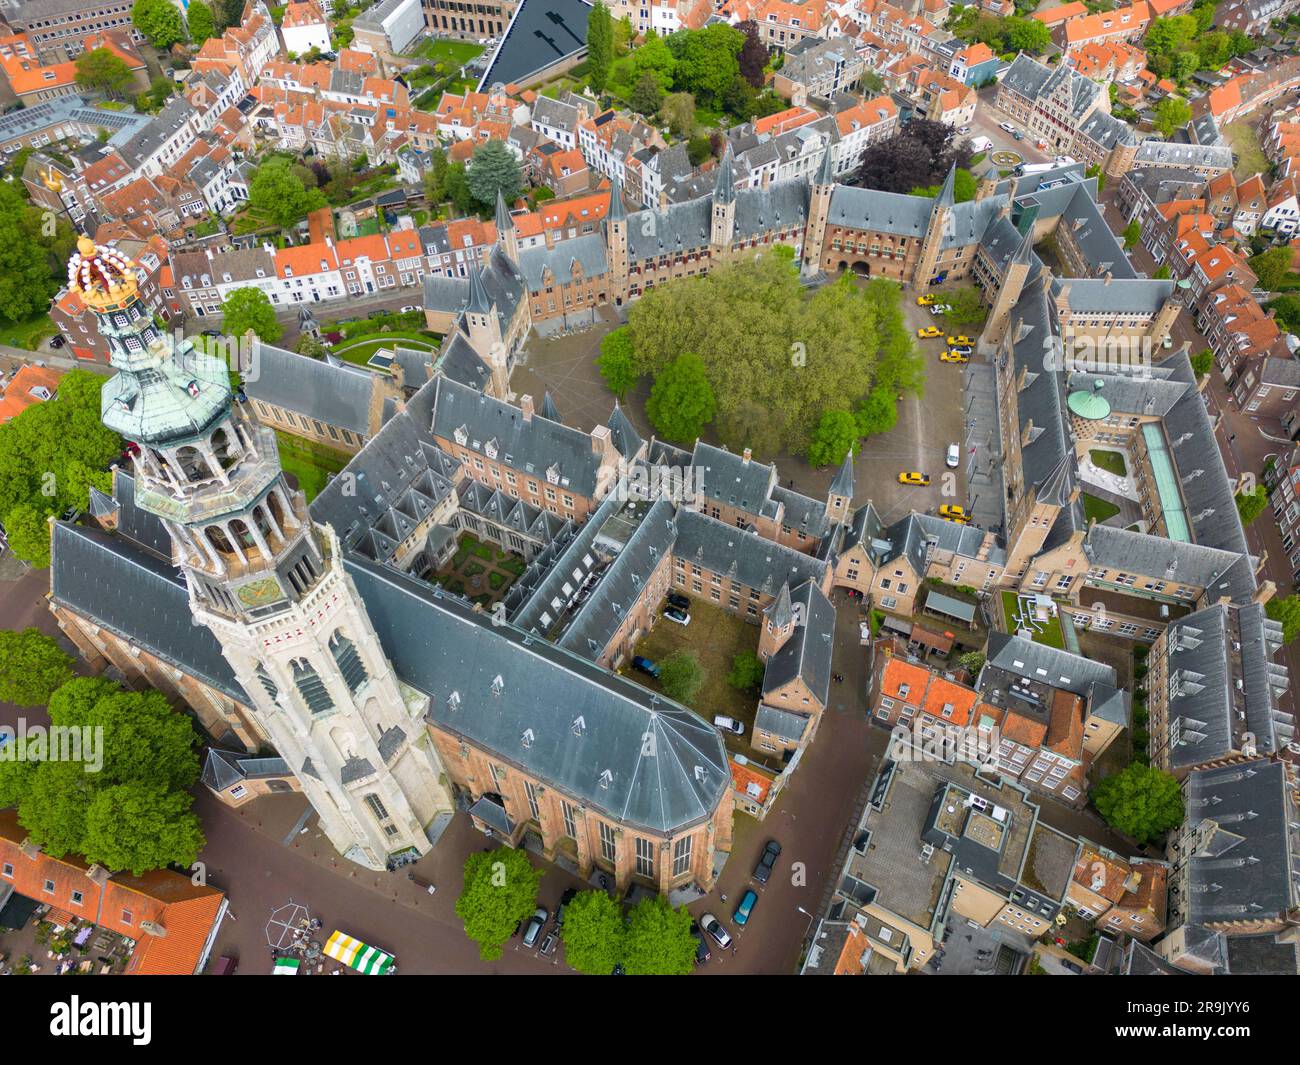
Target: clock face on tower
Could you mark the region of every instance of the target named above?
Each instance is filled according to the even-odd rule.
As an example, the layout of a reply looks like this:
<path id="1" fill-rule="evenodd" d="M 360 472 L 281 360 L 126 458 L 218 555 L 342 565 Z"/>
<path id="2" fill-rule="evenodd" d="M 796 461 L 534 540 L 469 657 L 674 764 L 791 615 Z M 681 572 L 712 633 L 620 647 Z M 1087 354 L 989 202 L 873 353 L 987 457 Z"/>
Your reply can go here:
<path id="1" fill-rule="evenodd" d="M 251 608 L 265 606 L 283 598 L 283 593 L 278 582 L 274 578 L 268 577 L 250 582 L 239 587 L 237 591 L 237 597 L 242 604 Z"/>

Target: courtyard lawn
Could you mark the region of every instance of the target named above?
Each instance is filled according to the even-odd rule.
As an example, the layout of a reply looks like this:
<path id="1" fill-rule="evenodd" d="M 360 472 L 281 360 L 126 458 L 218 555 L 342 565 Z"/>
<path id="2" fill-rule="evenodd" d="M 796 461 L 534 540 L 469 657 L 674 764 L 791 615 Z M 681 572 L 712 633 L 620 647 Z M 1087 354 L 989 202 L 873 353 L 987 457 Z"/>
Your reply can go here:
<path id="1" fill-rule="evenodd" d="M 734 656 L 742 650 L 756 651 L 760 629 L 714 605 L 692 597 L 690 609 L 690 625 L 682 626 L 661 618 L 635 649 L 635 653 L 660 664 L 678 650 L 690 652 L 696 656 L 704 673 L 704 680 L 690 707 L 710 722 L 715 714 L 727 715 L 745 723 L 746 731 L 744 736 L 727 736 L 728 747 L 749 754 L 749 737 L 759 700 L 758 689 L 742 693 L 726 682 Z M 629 677 L 654 690 L 659 691 L 658 681 L 632 670 L 629 663 L 622 667 Z"/>
<path id="2" fill-rule="evenodd" d="M 480 540 L 468 532 L 462 532 L 459 538 L 457 551 L 450 561 L 437 573 L 437 580 L 449 591 L 488 607 L 505 593 L 526 567 L 522 557 Z"/>
<path id="3" fill-rule="evenodd" d="M 309 502 L 324 488 L 330 476 L 342 470 L 351 459 L 350 455 L 281 431 L 276 430 L 282 467 L 286 473 L 292 474 Z"/>
<path id="4" fill-rule="evenodd" d="M 1053 616 L 1044 622 L 1031 619 L 1026 622 L 1025 627 L 1029 629 L 1034 641 L 1057 649 L 1064 649 L 1064 640 L 1058 617 Z M 1016 619 L 1019 614 L 1018 595 L 1013 591 L 1003 591 L 1002 602 L 1005 623 L 1009 631 L 1016 632 L 1018 628 Z"/>
<path id="5" fill-rule="evenodd" d="M 59 332 L 47 313 L 41 313 L 21 322 L 7 323 L 0 327 L 0 344 L 32 351 L 38 350 L 41 341 Z"/>
<path id="6" fill-rule="evenodd" d="M 1085 518 L 1090 521 L 1095 519 L 1099 524 L 1118 514 L 1121 508 L 1115 504 L 1085 492 L 1083 498 Z"/>
<path id="7" fill-rule="evenodd" d="M 1090 459 L 1094 465 L 1101 469 L 1121 477 L 1128 476 L 1127 464 L 1122 453 L 1113 450 L 1095 449 L 1089 452 Z"/>
<path id="8" fill-rule="evenodd" d="M 1259 173 L 1267 173 L 1270 169 L 1271 165 L 1260 144 L 1256 130 L 1251 125 L 1249 121 L 1239 121 L 1225 126 L 1223 130 L 1239 159 L 1233 172 L 1239 182 Z"/>
<path id="9" fill-rule="evenodd" d="M 411 52 L 412 58 L 423 59 L 433 63 L 441 63 L 459 66 L 469 62 L 484 51 L 483 46 L 470 42 L 434 38 L 425 40 Z"/>

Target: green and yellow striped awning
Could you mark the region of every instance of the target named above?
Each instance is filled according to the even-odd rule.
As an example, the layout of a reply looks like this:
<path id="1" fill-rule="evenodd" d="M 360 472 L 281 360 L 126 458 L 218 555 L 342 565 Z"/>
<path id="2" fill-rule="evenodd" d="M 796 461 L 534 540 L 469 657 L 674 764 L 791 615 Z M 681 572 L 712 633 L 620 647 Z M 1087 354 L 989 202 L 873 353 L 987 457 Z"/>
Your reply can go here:
<path id="1" fill-rule="evenodd" d="M 388 973 L 394 964 L 394 958 L 385 952 L 362 942 L 340 931 L 334 931 L 324 947 L 324 955 L 339 961 L 365 975 L 380 975 Z"/>

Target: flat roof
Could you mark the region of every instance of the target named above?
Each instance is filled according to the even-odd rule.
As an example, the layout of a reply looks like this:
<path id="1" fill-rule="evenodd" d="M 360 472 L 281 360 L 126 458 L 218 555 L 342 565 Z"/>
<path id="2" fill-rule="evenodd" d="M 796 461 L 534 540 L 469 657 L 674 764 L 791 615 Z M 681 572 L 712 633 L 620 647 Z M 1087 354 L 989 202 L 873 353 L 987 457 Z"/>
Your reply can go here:
<path id="1" fill-rule="evenodd" d="M 926 598 L 925 605 L 926 610 L 933 610 L 969 623 L 973 621 L 975 616 L 975 605 L 956 599 L 939 592 L 931 591 Z"/>

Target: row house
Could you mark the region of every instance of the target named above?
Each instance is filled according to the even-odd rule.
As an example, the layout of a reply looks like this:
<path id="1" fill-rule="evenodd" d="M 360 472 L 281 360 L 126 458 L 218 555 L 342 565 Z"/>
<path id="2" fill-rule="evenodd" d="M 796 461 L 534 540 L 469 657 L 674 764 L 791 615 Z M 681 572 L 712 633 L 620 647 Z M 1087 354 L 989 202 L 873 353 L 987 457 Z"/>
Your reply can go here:
<path id="1" fill-rule="evenodd" d="M 1286 357 L 1290 354 L 1283 334 L 1272 315 L 1264 310 L 1246 287 L 1240 284 L 1228 284 L 1216 290 L 1197 307 L 1196 324 L 1214 353 L 1215 361 L 1227 382 L 1232 383 L 1246 364 L 1270 357 Z"/>
<path id="2" fill-rule="evenodd" d="M 1249 237 L 1257 231 L 1267 206 L 1267 198 L 1262 175 L 1257 174 L 1238 185 L 1232 172 L 1226 172 L 1206 182 L 1204 197 L 1209 212 L 1214 218 L 1216 231 L 1230 228 L 1241 237 Z"/>
<path id="3" fill-rule="evenodd" d="M 532 106 L 528 124 L 544 138 L 566 149 L 574 149 L 578 143 L 578 125 L 583 118 L 590 118 L 592 109 L 589 102 L 584 107 L 570 101 L 538 96 Z M 567 94 L 576 101 L 581 101 L 580 97 Z"/>
<path id="4" fill-rule="evenodd" d="M 1216 11 L 1215 20 L 1216 28 L 1228 32 L 1238 31 L 1251 36 L 1260 36 L 1277 20 L 1286 19 L 1300 8 L 1300 3 L 1295 0 L 1227 0 Z"/>
<path id="5" fill-rule="evenodd" d="M 787 49 L 784 62 L 773 78 L 773 88 L 776 93 L 798 107 L 807 104 L 812 97 L 827 100 L 842 92 L 851 92 L 855 90 L 865 68 L 865 57 L 858 52 L 853 41 L 843 37 L 831 37 L 825 40 L 810 39 Z"/>
<path id="6" fill-rule="evenodd" d="M 1065 900 L 1083 920 L 1096 923 L 1098 930 L 1114 935 L 1125 935 L 1144 942 L 1149 942 L 1164 931 L 1167 908 L 1168 862 L 1142 857 L 1126 859 L 1107 849 L 1081 839 Z"/>
<path id="7" fill-rule="evenodd" d="M 1253 419 L 1263 418 L 1281 422 L 1288 417 L 1294 418 L 1300 393 L 1300 362 L 1289 351 L 1283 356 L 1268 356 L 1256 359 L 1244 365 L 1232 391 L 1233 398 L 1238 408 L 1250 414 Z"/>
<path id="8" fill-rule="evenodd" d="M 950 76 L 934 70 L 919 71 L 915 79 L 913 89 L 916 116 L 957 128 L 969 125 L 974 119 L 977 97 L 975 90 L 968 85 Z"/>
<path id="9" fill-rule="evenodd" d="M 73 59 L 65 59 L 51 63 L 43 62 L 26 34 L 18 33 L 0 38 L 0 78 L 23 106 L 83 91 L 77 79 L 77 65 Z M 127 66 L 131 75 L 130 82 L 122 88 L 128 92 L 140 91 L 149 85 L 146 65 L 126 34 L 120 31 L 107 31 L 86 36 L 83 43 L 83 51 L 106 50 Z"/>
<path id="10" fill-rule="evenodd" d="M 204 132 L 216 129 L 247 93 L 247 89 L 236 75 L 225 75 L 214 71 L 190 77 L 183 93 L 198 113 L 196 120 L 199 131 Z"/>
<path id="11" fill-rule="evenodd" d="M 228 76 L 237 75 L 245 90 L 256 83 L 266 65 L 279 51 L 280 43 L 269 12 L 261 0 L 249 0 L 243 11 L 240 24 L 226 29 L 220 37 L 213 37 L 204 42 L 192 63 L 193 69 L 200 74 L 214 71 Z"/>
<path id="12" fill-rule="evenodd" d="M 1068 60 L 1080 74 L 1092 80 L 1104 83 L 1132 81 L 1147 67 L 1147 55 L 1142 49 L 1123 41 L 1104 42 L 1088 42 L 1073 52 Z"/>
<path id="13" fill-rule="evenodd" d="M 285 51 L 291 54 L 302 55 L 314 50 L 322 53 L 331 51 L 328 21 L 320 5 L 314 0 L 291 0 L 283 10 L 280 26 Z"/>
<path id="14" fill-rule="evenodd" d="M 780 0 L 729 0 L 721 6 L 719 13 L 733 24 L 748 21 L 756 23 L 760 38 L 770 51 L 785 51 L 810 38 L 820 38 L 826 35 L 828 25 L 826 0 L 809 0 L 803 3 Z"/>
<path id="15" fill-rule="evenodd" d="M 626 19 L 637 36 L 653 31 L 662 37 L 683 29 L 698 29 L 703 27 L 715 12 L 712 0 L 613 0 L 608 6 L 614 20 L 619 21 Z"/>
<path id="16" fill-rule="evenodd" d="M 1168 262 L 1173 280 L 1189 280 L 1192 302 L 1198 303 L 1218 287 L 1235 282 L 1251 290 L 1259 282 L 1243 256 L 1227 245 L 1217 243 L 1203 232 L 1192 232 L 1175 242 L 1171 248 Z"/>
<path id="17" fill-rule="evenodd" d="M 478 124 L 485 121 L 507 127 L 528 122 L 528 111 L 525 105 L 513 101 L 502 92 L 486 93 L 467 90 L 464 94 L 443 93 L 434 112 L 438 131 L 445 141 L 458 141 L 477 137 Z"/>
<path id="18" fill-rule="evenodd" d="M 591 171 L 581 152 L 576 149 L 565 150 L 549 142 L 541 142 L 525 158 L 525 170 L 534 184 L 548 188 L 558 196 L 567 197 L 584 192 L 590 185 Z"/>
<path id="19" fill-rule="evenodd" d="M 471 270 L 486 266 L 488 254 L 498 238 L 495 224 L 472 217 L 435 223 L 420 227 L 418 235 L 423 248 L 425 260 L 424 268 L 430 275 L 454 278 L 467 278 Z"/>
<path id="20" fill-rule="evenodd" d="M 262 83 L 294 93 L 340 104 L 376 107 L 409 107 L 409 92 L 405 84 L 399 81 L 361 73 L 325 63 L 303 64 L 277 60 L 267 63 L 261 74 Z"/>
<path id="21" fill-rule="evenodd" d="M 1284 451 L 1273 459 L 1273 463 L 1264 470 L 1264 480 L 1271 490 L 1270 499 L 1272 511 L 1291 571 L 1293 584 L 1300 585 L 1300 445 Z"/>
<path id="22" fill-rule="evenodd" d="M 1295 236 L 1300 228 L 1300 173 L 1278 179 L 1269 190 L 1266 210 L 1260 220 L 1259 227 L 1261 231 L 1274 237 L 1289 240 Z"/>
<path id="23" fill-rule="evenodd" d="M 1149 228 L 1163 221 L 1164 215 L 1157 217 L 1158 209 L 1169 203 L 1201 199 L 1206 184 L 1198 177 L 1176 168 L 1145 167 L 1131 169 L 1124 174 L 1118 185 L 1116 203 L 1125 222 L 1137 221 L 1144 237 Z"/>
<path id="24" fill-rule="evenodd" d="M 899 108 L 890 95 L 882 95 L 869 100 L 864 99 L 836 112 L 834 116 L 838 139 L 833 147 L 836 174 L 854 173 L 861 165 L 868 148 L 895 135 L 899 129 Z"/>
<path id="25" fill-rule="evenodd" d="M 200 130 L 200 115 L 192 103 L 182 95 L 171 98 L 149 124 L 120 146 L 119 153 L 135 172 L 146 177 L 154 177 L 174 171 L 180 159 L 194 143 Z"/>
<path id="26" fill-rule="evenodd" d="M 1142 231 L 1141 242 L 1158 264 L 1164 265 L 1169 259 L 1172 248 L 1179 241 L 1194 233 L 1199 234 L 1207 240 L 1217 240 L 1213 216 L 1207 212 L 1205 200 L 1197 198 L 1166 200 L 1153 208 L 1148 217 L 1148 224 Z"/>
<path id="27" fill-rule="evenodd" d="M 1300 57 L 1292 57 L 1279 61 L 1263 72 L 1238 74 L 1191 102 L 1194 116 L 1211 115 L 1220 128 L 1290 93 L 1300 86 Z"/>
<path id="28" fill-rule="evenodd" d="M 946 67 L 946 74 L 967 86 L 977 86 L 996 76 L 997 69 L 1001 62 L 999 57 L 983 42 L 977 42 L 963 47 L 954 47 L 953 54 Z M 965 44 L 959 41 L 954 44 Z"/>
<path id="29" fill-rule="evenodd" d="M 1059 23 L 1052 28 L 1052 36 L 1055 43 L 1068 55 L 1089 44 L 1136 41 L 1144 35 L 1152 17 L 1147 0 L 1139 0 L 1135 3 L 1109 11 L 1074 16 Z"/>

